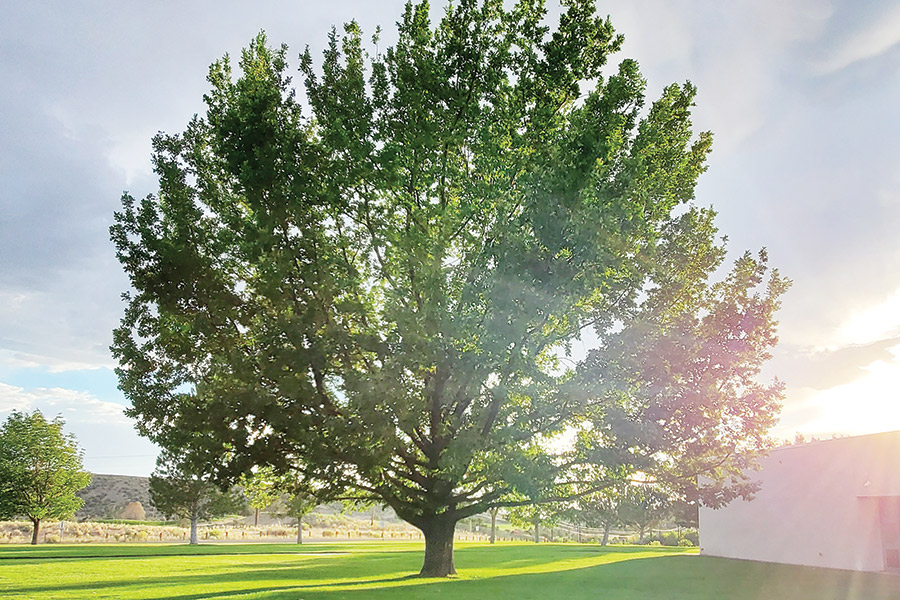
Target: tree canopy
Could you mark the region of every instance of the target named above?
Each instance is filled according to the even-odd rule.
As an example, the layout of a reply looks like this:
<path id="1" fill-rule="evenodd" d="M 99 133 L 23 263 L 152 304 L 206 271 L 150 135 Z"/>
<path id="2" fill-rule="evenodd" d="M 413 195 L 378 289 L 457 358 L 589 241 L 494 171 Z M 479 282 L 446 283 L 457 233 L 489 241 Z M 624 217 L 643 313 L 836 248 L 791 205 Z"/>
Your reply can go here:
<path id="1" fill-rule="evenodd" d="M 40 411 L 29 413 L 14 411 L 0 429 L 0 519 L 21 516 L 28 518 L 33 524 L 32 544 L 37 544 L 40 525 L 43 520 L 70 518 L 85 502 L 74 494 L 91 483 L 91 474 L 83 471 L 81 452 L 73 435 L 63 433 L 64 422 L 60 416 L 48 422 Z"/>
<path id="2" fill-rule="evenodd" d="M 693 133 L 690 116 L 696 89 L 688 83 L 669 86 L 649 105 L 636 61 L 623 59 L 615 70 L 604 66 L 623 41 L 589 0 L 569 0 L 555 28 L 546 25 L 543 1 L 521 0 L 508 10 L 500 0 L 462 0 L 447 7 L 440 23 L 431 27 L 428 2 L 406 5 L 393 48 L 371 52 L 355 22 L 331 33 L 320 65 L 307 51 L 300 56 L 301 96 L 291 84 L 286 46 L 271 48 L 261 33 L 241 55 L 236 72 L 228 56 L 211 65 L 205 115 L 195 117 L 182 134 L 158 134 L 153 144 L 159 193 L 137 200 L 126 194 L 110 233 L 133 288 L 113 345 L 121 384 L 141 432 L 167 447 L 189 446 L 216 464 L 216 477 L 226 481 L 260 464 L 298 473 L 324 496 L 379 500 L 425 533 L 424 576 L 453 573 L 452 536 L 456 521 L 489 509 L 590 493 L 640 472 L 700 494 L 687 483 L 704 473 L 721 499 L 749 492 L 738 474 L 765 445 L 780 389 L 748 384 L 774 340 L 774 310 L 785 285 L 775 273 L 767 290 L 757 290 L 766 262 L 748 256 L 722 285 L 709 282 L 724 257 L 710 210 L 692 206 L 693 190 L 711 146 L 710 133 Z M 574 368 L 564 356 L 591 328 L 600 339 L 599 349 Z M 681 343 L 691 351 L 682 364 L 667 352 Z M 666 360 L 684 371 L 666 372 Z"/>
<path id="3" fill-rule="evenodd" d="M 190 520 L 190 544 L 195 545 L 199 543 L 197 527 L 199 519 L 206 519 L 243 512 L 246 507 L 243 497 L 235 490 L 222 491 L 211 479 L 211 470 L 194 457 L 184 453 L 178 455 L 164 450 L 157 459 L 157 466 L 149 479 L 149 489 L 151 502 L 163 515 Z"/>

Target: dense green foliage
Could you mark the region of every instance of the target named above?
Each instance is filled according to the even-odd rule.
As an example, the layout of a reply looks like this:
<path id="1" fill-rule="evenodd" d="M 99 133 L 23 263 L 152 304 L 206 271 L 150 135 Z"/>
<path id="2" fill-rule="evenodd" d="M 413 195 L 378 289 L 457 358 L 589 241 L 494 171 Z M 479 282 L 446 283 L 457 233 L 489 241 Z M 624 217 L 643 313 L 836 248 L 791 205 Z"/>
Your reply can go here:
<path id="1" fill-rule="evenodd" d="M 159 193 L 138 201 L 127 195 L 110 233 L 134 289 L 113 344 L 120 380 L 141 432 L 163 445 L 205 455 L 221 481 L 264 465 L 297 473 L 324 497 L 354 496 L 385 503 L 426 534 L 425 574 L 452 574 L 452 531 L 457 521 L 493 507 L 547 501 L 604 488 L 641 471 L 695 502 L 705 498 L 691 483 L 705 474 L 715 503 L 750 492 L 738 474 L 766 444 L 780 391 L 751 383 L 774 338 L 773 314 L 785 283 L 774 274 L 767 291 L 758 292 L 766 261 L 745 257 L 725 284 L 710 285 L 709 276 L 723 260 L 710 212 L 690 205 L 712 138 L 693 134 L 689 115 L 696 90 L 689 84 L 670 86 L 648 107 L 637 63 L 626 59 L 606 77 L 602 68 L 623 41 L 587 0 L 570 0 L 555 29 L 545 25 L 543 1 L 521 0 L 508 10 L 500 0 L 460 0 L 433 29 L 427 3 L 406 6 L 395 47 L 370 56 L 356 23 L 333 35 L 319 67 L 308 52 L 301 56 L 302 91 L 312 113 L 304 115 L 288 74 L 286 47 L 271 49 L 262 34 L 242 54 L 236 74 L 228 57 L 211 66 L 206 114 L 191 121 L 184 133 L 153 139 Z M 602 347 L 575 370 L 559 359 L 591 327 Z M 549 443 L 574 433 L 574 446 Z M 645 365 L 631 354 L 637 348 L 650 360 Z M 683 345 L 688 351 L 681 360 L 671 351 Z"/>
<path id="2" fill-rule="evenodd" d="M 60 417 L 48 422 L 39 410 L 30 414 L 14 411 L 0 429 L 0 519 L 21 516 L 31 520 L 33 527 L 32 544 L 37 544 L 40 524 L 43 520 L 71 518 L 84 502 L 74 494 L 91 483 L 91 475 L 82 469 L 82 456 L 74 436 L 63 434 L 63 421 Z"/>
<path id="3" fill-rule="evenodd" d="M 39 600 L 99 599 L 236 598 L 258 600 L 359 600 L 385 599 L 396 600 L 438 598 L 445 600 L 507 598 L 543 600 L 547 598 L 623 600 L 665 599 L 670 600 L 886 600 L 900 597 L 900 579 L 890 575 L 809 568 L 694 556 L 675 548 L 613 547 L 602 550 L 596 545 L 518 544 L 482 545 L 460 544 L 457 557 L 463 574 L 454 579 L 420 579 L 407 577 L 417 568 L 421 544 L 336 544 L 308 545 L 300 555 L 294 545 L 205 545 L 196 547 L 149 544 L 144 546 L 94 545 L 27 547 L 0 547 L 0 591 L 4 598 Z"/>

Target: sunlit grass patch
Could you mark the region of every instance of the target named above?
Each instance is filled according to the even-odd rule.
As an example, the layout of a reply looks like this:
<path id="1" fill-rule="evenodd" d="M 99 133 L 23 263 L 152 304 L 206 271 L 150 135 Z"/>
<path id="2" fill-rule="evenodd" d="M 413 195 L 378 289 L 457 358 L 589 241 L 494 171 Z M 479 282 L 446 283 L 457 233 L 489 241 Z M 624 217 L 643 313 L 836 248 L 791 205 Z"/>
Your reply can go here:
<path id="1" fill-rule="evenodd" d="M 900 578 L 700 557 L 692 549 L 627 546 L 601 548 L 595 545 L 511 543 L 492 546 L 478 543 L 458 543 L 456 560 L 459 576 L 449 579 L 423 579 L 415 577 L 422 560 L 423 544 L 414 542 L 376 543 L 277 544 L 161 545 L 85 545 L 42 547 L 0 547 L 0 597 L 35 600 L 88 598 L 149 600 L 219 598 L 269 600 L 405 599 L 422 598 L 464 599 L 489 598 L 592 600 L 682 599 L 811 600 L 847 598 L 873 600 L 900 598 Z"/>

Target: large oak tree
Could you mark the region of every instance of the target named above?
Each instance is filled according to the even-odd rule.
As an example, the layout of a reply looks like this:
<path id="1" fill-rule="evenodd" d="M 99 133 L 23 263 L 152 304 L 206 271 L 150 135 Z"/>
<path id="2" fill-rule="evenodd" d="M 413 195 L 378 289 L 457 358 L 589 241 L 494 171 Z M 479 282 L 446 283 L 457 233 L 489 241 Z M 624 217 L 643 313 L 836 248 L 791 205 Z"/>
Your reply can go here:
<path id="1" fill-rule="evenodd" d="M 332 33 L 322 63 L 302 54 L 300 99 L 291 84 L 285 47 L 271 49 L 262 34 L 242 54 L 236 73 L 228 56 L 210 67 L 206 114 L 194 118 L 182 134 L 158 134 L 153 143 L 160 192 L 138 201 L 126 194 L 111 235 L 133 287 L 114 344 L 121 382 L 141 432 L 167 447 L 187 446 L 215 461 L 221 481 L 260 465 L 299 472 L 320 494 L 377 499 L 425 533 L 424 576 L 453 574 L 453 533 L 456 521 L 489 509 L 584 494 L 640 473 L 681 483 L 708 475 L 719 498 L 748 492 L 737 474 L 762 447 L 777 403 L 777 385 L 747 396 L 747 380 L 716 368 L 706 346 L 692 347 L 697 380 L 679 378 L 662 392 L 643 382 L 633 361 L 606 362 L 634 347 L 652 352 L 691 315 L 700 320 L 714 308 L 709 276 L 723 261 L 710 211 L 691 206 L 694 187 L 712 143 L 709 133 L 693 134 L 689 115 L 696 90 L 689 84 L 668 86 L 649 107 L 637 64 L 630 59 L 605 72 L 606 60 L 623 42 L 608 21 L 594 15 L 593 0 L 569 0 L 555 28 L 546 25 L 543 1 L 523 0 L 507 11 L 500 0 L 462 0 L 449 6 L 438 26 L 431 27 L 427 2 L 405 8 L 394 47 L 370 53 L 356 23 Z M 772 316 L 781 287 L 755 293 L 755 278 L 719 291 L 722 298 L 736 293 L 734 330 L 718 332 L 725 345 L 733 335 L 758 349 L 733 356 L 741 376 L 754 373 L 774 339 Z M 560 357 L 592 327 L 602 346 L 576 369 Z M 723 389 L 712 401 L 690 383 L 706 385 L 718 376 Z"/>

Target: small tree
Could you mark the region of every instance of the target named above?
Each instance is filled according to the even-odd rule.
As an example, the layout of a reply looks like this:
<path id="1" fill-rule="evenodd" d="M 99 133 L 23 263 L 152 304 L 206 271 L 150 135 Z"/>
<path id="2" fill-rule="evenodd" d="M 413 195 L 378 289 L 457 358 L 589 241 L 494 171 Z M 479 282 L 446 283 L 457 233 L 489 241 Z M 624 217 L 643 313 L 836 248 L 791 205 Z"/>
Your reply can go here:
<path id="1" fill-rule="evenodd" d="M 507 517 L 512 524 L 526 528 L 532 529 L 535 543 L 540 543 L 540 525 L 554 525 L 559 518 L 559 514 L 558 507 L 553 504 L 533 504 L 514 507 L 508 512 Z"/>
<path id="2" fill-rule="evenodd" d="M 637 528 L 639 535 L 639 543 L 644 544 L 646 532 L 669 514 L 670 501 L 666 494 L 661 490 L 648 485 L 631 485 L 628 489 L 618 508 L 619 518 L 624 522 Z"/>
<path id="3" fill-rule="evenodd" d="M 317 506 L 318 502 L 312 489 L 307 485 L 301 482 L 286 479 L 282 481 L 281 487 L 286 493 L 281 497 L 280 506 L 277 510 L 277 514 L 289 517 L 295 518 L 297 522 L 297 544 L 303 544 L 302 527 L 302 519 Z"/>
<path id="4" fill-rule="evenodd" d="M 254 526 L 258 526 L 259 514 L 260 510 L 268 508 L 271 505 L 279 498 L 279 492 L 277 488 L 278 483 L 278 479 L 271 468 L 263 467 L 248 475 L 242 477 L 239 484 L 242 489 L 245 496 L 250 507 L 254 509 Z"/>
<path id="5" fill-rule="evenodd" d="M 601 544 L 603 546 L 607 545 L 610 531 L 613 527 L 621 523 L 619 512 L 620 505 L 623 499 L 623 491 L 617 487 L 610 487 L 595 493 L 579 498 L 575 504 L 568 512 L 575 523 L 588 527 L 602 529 L 603 533 Z"/>
<path id="6" fill-rule="evenodd" d="M 60 519 L 71 517 L 85 502 L 74 494 L 90 483 L 91 475 L 82 470 L 82 454 L 73 435 L 62 434 L 64 422 L 60 417 L 48 422 L 39 410 L 30 414 L 14 411 L 0 430 L 0 518 L 23 516 L 29 519 L 33 524 L 32 544 L 37 544 L 40 524 L 44 519 Z"/>
<path id="7" fill-rule="evenodd" d="M 165 450 L 157 460 L 157 466 L 150 478 L 149 486 L 152 503 L 158 510 L 169 517 L 173 516 L 190 520 L 190 544 L 198 545 L 197 524 L 200 518 L 206 519 L 233 513 L 242 512 L 244 508 L 243 498 L 237 493 L 233 491 L 224 492 L 211 482 L 208 471 L 196 460 L 188 456 L 180 456 Z"/>

